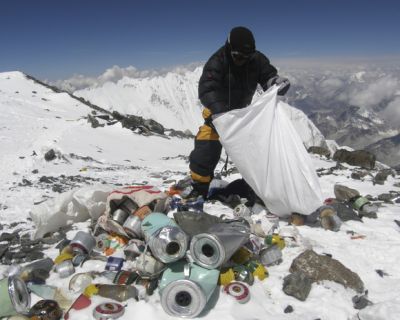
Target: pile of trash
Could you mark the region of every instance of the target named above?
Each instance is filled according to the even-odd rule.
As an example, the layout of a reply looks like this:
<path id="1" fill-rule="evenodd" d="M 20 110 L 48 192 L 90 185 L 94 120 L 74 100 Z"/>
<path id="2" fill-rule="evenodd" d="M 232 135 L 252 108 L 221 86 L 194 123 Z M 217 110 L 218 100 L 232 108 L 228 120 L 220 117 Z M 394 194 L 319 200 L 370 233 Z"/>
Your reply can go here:
<path id="1" fill-rule="evenodd" d="M 268 276 L 267 267 L 282 263 L 282 250 L 301 242 L 300 235 L 294 225 L 279 227 L 279 218 L 271 214 L 259 203 L 248 204 L 244 199 L 232 209 L 232 217 L 218 217 L 204 212 L 204 198 L 184 200 L 180 193 L 184 191 L 173 188 L 165 192 L 148 185 L 126 187 L 108 192 L 103 214 L 93 220 L 90 229 L 86 231 L 78 231 L 72 239 L 66 239 L 57 244 L 58 255 L 54 260 L 49 258 L 39 260 L 25 266 L 14 265 L 10 267 L 5 278 L 0 281 L 0 318 L 19 319 L 68 319 L 71 311 L 77 312 L 90 307 L 92 296 L 97 295 L 109 300 L 93 307 L 92 315 L 96 319 L 117 319 L 124 314 L 126 304 L 133 300 L 146 300 L 155 293 L 159 294 L 163 311 L 172 316 L 191 318 L 201 315 L 213 294 L 218 288 L 238 303 L 247 303 L 251 298 L 251 287 L 255 281 L 264 281 Z M 342 186 L 335 186 L 336 200 L 330 199 L 315 212 L 307 216 L 298 215 L 303 221 L 292 219 L 292 224 L 307 224 L 335 231 L 340 230 L 342 206 L 351 203 L 354 208 L 369 212 L 375 209 L 368 200 L 350 189 Z M 46 281 L 53 272 L 61 279 L 69 279 L 68 293 L 64 288 L 47 285 Z M 87 271 L 87 261 L 99 260 L 104 269 Z M 31 292 L 42 299 L 30 308 Z"/>

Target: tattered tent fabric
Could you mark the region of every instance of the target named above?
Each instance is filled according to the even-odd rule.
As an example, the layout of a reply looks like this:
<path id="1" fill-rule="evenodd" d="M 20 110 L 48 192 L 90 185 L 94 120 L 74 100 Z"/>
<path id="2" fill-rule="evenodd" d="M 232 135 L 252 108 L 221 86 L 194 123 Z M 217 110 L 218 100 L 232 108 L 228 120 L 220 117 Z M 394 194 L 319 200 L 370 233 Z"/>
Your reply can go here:
<path id="1" fill-rule="evenodd" d="M 222 144 L 243 177 L 263 201 L 271 212 L 281 217 L 286 217 L 295 212 L 308 215 L 322 205 L 322 194 L 317 175 L 311 160 L 297 132 L 283 110 L 283 106 L 277 96 L 278 87 L 274 86 L 255 102 L 246 108 L 233 110 L 216 117 L 213 122 L 218 132 Z"/>

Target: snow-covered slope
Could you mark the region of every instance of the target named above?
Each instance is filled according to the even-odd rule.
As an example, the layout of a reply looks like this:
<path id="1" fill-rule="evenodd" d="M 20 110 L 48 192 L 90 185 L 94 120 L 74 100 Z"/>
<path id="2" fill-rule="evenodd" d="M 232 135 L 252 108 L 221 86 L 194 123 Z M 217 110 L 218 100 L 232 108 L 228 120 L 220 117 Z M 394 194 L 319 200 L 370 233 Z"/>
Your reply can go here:
<path id="1" fill-rule="evenodd" d="M 193 145 L 192 140 L 137 135 L 117 124 L 93 129 L 83 118 L 91 109 L 62 93 L 56 93 L 29 80 L 22 73 L 1 73 L 0 78 L 0 144 L 1 148 L 0 159 L 0 235 L 17 231 L 21 234 L 33 233 L 34 226 L 28 218 L 29 213 L 36 204 L 50 198 L 59 198 L 63 196 L 60 192 L 76 189 L 86 185 L 120 186 L 135 183 L 148 183 L 166 190 L 174 180 L 183 178 L 188 170 L 187 157 Z M 296 228 L 304 241 L 297 247 L 288 246 L 283 251 L 283 263 L 268 268 L 269 277 L 262 282 L 257 279 L 251 289 L 251 299 L 246 305 L 239 304 L 221 292 L 217 294 L 210 309 L 200 319 L 209 320 L 221 318 L 229 320 L 283 319 L 366 320 L 399 320 L 400 275 L 398 265 L 400 258 L 400 228 L 393 220 L 399 220 L 400 208 L 398 203 L 383 203 L 378 212 L 378 219 L 363 219 L 363 222 L 349 221 L 344 223 L 338 233 L 305 226 Z M 368 298 L 375 304 L 361 311 L 361 316 L 357 317 L 358 310 L 353 308 L 352 297 L 356 295 L 354 291 L 332 282 L 314 283 L 307 300 L 302 302 L 282 292 L 283 278 L 288 275 L 291 262 L 307 247 L 312 247 L 317 253 L 331 255 L 360 276 L 369 292 Z M 321 174 L 320 181 L 324 197 L 333 197 L 334 183 L 340 183 L 359 190 L 361 194 L 375 196 L 391 191 L 399 192 L 399 177 L 389 177 L 385 185 L 373 185 L 371 177 L 367 175 L 363 180 L 354 180 L 349 177 L 356 168 L 349 166 L 337 167 L 334 161 L 312 156 L 314 166 Z M 172 319 L 162 309 L 157 291 L 146 301 L 127 300 L 124 320 L 145 317 L 149 320 Z M 76 320 L 91 319 L 94 306 L 107 300 L 94 295 L 91 306 L 79 311 L 72 311 L 70 318 Z M 206 203 L 205 211 L 215 215 L 233 216 L 231 209 L 219 203 Z M 70 278 L 61 279 L 56 273 L 52 272 L 47 284 L 62 288 L 67 291 Z M 75 272 L 91 271 L 91 267 L 104 271 L 105 262 L 93 260 Z M 75 224 L 73 229 L 66 234 L 70 240 L 78 230 L 86 230 L 90 222 Z M 57 157 L 51 161 L 46 161 L 43 154 L 51 148 L 55 149 Z M 52 246 L 43 253 L 53 259 L 58 255 L 58 250 Z M 238 173 L 227 177 L 228 182 L 239 178 Z M 7 270 L 8 266 L 0 264 L 0 274 Z M 283 313 L 289 305 L 293 308 L 293 313 Z M 279 221 L 280 227 L 287 226 L 287 221 Z M 40 298 L 32 293 L 32 303 Z M 8 245 L 6 241 L 0 245 Z"/>
<path id="2" fill-rule="evenodd" d="M 164 127 L 184 130 L 188 129 L 194 133 L 202 122 L 201 113 L 201 107 L 198 97 L 198 83 L 201 73 L 201 68 L 197 68 L 193 71 L 189 71 L 181 73 L 170 72 L 162 76 L 139 78 L 132 78 L 124 77 L 116 83 L 108 82 L 99 87 L 94 87 L 74 92 L 74 95 L 84 98 L 108 110 L 114 110 L 126 114 L 132 114 L 146 118 L 151 118 L 162 124 Z"/>

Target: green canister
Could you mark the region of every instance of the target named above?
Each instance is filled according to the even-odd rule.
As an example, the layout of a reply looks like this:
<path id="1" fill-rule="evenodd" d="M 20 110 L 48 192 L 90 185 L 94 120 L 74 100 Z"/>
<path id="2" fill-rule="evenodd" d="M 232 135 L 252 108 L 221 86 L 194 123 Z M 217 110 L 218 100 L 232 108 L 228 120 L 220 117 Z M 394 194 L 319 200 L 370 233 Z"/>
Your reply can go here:
<path id="1" fill-rule="evenodd" d="M 15 276 L 13 276 L 0 280 L 0 318 L 14 315 L 19 314 L 25 314 L 29 311 L 30 303 L 30 295 L 26 285 L 20 278 Z"/>
<path id="2" fill-rule="evenodd" d="M 179 317 L 192 318 L 198 316 L 203 310 L 217 286 L 220 271 L 216 269 L 207 269 L 194 264 L 188 264 L 183 261 L 179 261 L 169 265 L 163 274 L 159 285 L 159 289 L 161 297 L 161 303 L 164 311 L 170 315 Z"/>

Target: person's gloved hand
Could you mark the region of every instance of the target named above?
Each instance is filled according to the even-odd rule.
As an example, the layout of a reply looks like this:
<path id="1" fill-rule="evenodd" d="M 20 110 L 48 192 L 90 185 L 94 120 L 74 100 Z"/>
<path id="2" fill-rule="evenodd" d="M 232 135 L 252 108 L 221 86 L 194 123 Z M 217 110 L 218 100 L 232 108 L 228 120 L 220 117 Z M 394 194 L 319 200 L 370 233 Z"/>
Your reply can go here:
<path id="1" fill-rule="evenodd" d="M 280 95 L 282 96 L 286 94 L 290 87 L 290 83 L 288 79 L 287 78 L 277 75 L 268 80 L 267 84 L 267 88 L 269 88 L 274 85 L 276 85 L 279 87 L 278 91 L 278 95 Z"/>

